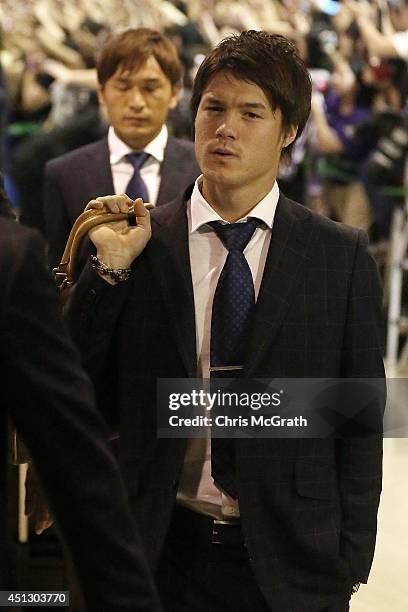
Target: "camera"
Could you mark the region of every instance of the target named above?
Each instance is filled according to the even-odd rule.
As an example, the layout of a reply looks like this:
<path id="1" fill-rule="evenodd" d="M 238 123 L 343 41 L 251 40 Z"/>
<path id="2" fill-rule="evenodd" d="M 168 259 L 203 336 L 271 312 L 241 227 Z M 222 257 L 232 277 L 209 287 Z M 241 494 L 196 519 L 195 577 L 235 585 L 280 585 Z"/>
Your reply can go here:
<path id="1" fill-rule="evenodd" d="M 403 174 L 403 169 L 405 157 L 408 151 L 408 114 L 399 114 L 391 112 L 384 112 L 377 116 L 373 127 L 377 129 L 377 139 L 376 146 L 365 164 L 364 173 L 368 182 L 372 184 L 384 186 L 391 186 L 395 185 L 401 181 Z"/>

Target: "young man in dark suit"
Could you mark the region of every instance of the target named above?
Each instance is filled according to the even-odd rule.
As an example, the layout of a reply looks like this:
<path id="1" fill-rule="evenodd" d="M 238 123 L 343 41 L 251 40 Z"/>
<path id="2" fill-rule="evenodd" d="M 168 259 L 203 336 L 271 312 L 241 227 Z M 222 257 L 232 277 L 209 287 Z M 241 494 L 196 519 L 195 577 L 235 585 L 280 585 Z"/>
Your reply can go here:
<path id="1" fill-rule="evenodd" d="M 168 205 L 149 214 L 139 199 L 134 202 L 138 225 L 112 224 L 92 230 L 91 239 L 97 250 L 77 282 L 68 313 L 70 324 L 98 392 L 101 411 L 117 406 L 120 431 L 120 458 L 133 509 L 141 523 L 147 553 L 158 576 L 160 591 L 168 611 L 346 612 L 354 584 L 367 581 L 373 556 L 381 481 L 382 443 L 380 437 L 344 439 L 236 439 L 224 446 L 209 440 L 157 439 L 156 407 L 158 378 L 208 378 L 221 370 L 238 372 L 245 378 L 383 378 L 381 292 L 376 265 L 368 253 L 365 233 L 319 216 L 281 194 L 275 180 L 282 151 L 287 152 L 304 127 L 310 111 L 311 84 L 307 70 L 292 44 L 282 37 L 251 31 L 224 40 L 204 61 L 197 74 L 192 95 L 196 153 L 202 174 L 191 188 Z M 133 202 L 125 196 L 104 196 L 89 203 L 88 208 L 126 211 Z"/>
<path id="2" fill-rule="evenodd" d="M 129 509 L 126 493 L 117 464 L 110 451 L 106 426 L 95 408 L 93 391 L 89 380 L 82 370 L 78 353 L 69 338 L 61 320 L 59 299 L 45 267 L 45 246 L 38 233 L 18 225 L 15 220 L 6 218 L 2 190 L 0 189 L 0 360 L 2 371 L 0 399 L 0 589 L 11 589 L 7 553 L 8 544 L 7 519 L 7 417 L 11 417 L 20 435 L 31 452 L 58 526 L 79 579 L 87 610 L 95 612 L 133 612 L 137 610 L 160 612 L 161 606 L 143 553 L 139 534 Z"/>
<path id="3" fill-rule="evenodd" d="M 126 193 L 133 198 L 140 195 L 145 201 L 158 206 L 171 200 L 198 176 L 199 172 L 192 143 L 169 136 L 165 123 L 169 110 L 176 106 L 181 86 L 181 64 L 174 44 L 159 32 L 146 28 L 129 30 L 112 38 L 103 48 L 97 63 L 99 101 L 110 125 L 108 135 L 96 142 L 78 149 L 48 162 L 45 174 L 44 209 L 46 225 L 46 234 L 49 244 L 49 261 L 52 268 L 59 263 L 72 225 L 88 201 L 102 193 Z"/>

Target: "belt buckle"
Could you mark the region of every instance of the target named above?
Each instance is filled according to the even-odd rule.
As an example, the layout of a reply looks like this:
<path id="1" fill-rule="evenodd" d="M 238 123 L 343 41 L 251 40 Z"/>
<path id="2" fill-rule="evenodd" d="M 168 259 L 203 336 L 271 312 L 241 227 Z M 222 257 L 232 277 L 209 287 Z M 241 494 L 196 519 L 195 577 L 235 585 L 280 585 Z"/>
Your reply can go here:
<path id="1" fill-rule="evenodd" d="M 213 521 L 212 530 L 211 543 L 214 544 L 218 545 L 222 544 L 218 528 L 218 524 L 220 524 L 215 520 Z"/>
<path id="2" fill-rule="evenodd" d="M 213 519 L 212 534 L 211 544 L 222 544 L 220 530 L 220 526 L 234 526 L 239 525 L 239 520 L 231 520 Z"/>

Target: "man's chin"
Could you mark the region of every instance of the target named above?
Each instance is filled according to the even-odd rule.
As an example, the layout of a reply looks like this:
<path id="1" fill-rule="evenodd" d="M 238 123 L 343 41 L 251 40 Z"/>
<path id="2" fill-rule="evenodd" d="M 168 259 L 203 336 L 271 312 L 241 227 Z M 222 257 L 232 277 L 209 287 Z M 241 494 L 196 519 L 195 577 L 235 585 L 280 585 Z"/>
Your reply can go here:
<path id="1" fill-rule="evenodd" d="M 133 149 L 136 150 L 142 149 L 146 146 L 155 138 L 156 134 L 150 127 L 146 126 L 147 127 L 141 127 L 137 130 L 115 130 L 119 138 L 127 145 Z"/>
<path id="2" fill-rule="evenodd" d="M 238 187 L 242 182 L 242 175 L 240 175 L 236 172 L 227 171 L 226 169 L 211 167 L 213 168 L 207 168 L 203 170 L 204 181 L 205 180 L 214 184 L 221 188 L 226 187 L 224 188 Z"/>

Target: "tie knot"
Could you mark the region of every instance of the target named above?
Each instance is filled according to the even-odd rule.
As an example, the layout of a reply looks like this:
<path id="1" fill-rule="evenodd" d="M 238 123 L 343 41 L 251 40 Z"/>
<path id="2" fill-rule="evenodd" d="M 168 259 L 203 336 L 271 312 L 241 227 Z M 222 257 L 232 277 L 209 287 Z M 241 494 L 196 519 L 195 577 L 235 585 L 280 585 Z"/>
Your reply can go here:
<path id="1" fill-rule="evenodd" d="M 245 222 L 241 222 L 229 224 L 223 224 L 218 221 L 214 221 L 207 224 L 212 227 L 219 237 L 228 251 L 237 250 L 243 252 L 251 238 L 257 226 L 260 225 L 260 221 L 254 218 L 250 218 Z"/>
<path id="2" fill-rule="evenodd" d="M 126 159 L 131 163 L 134 169 L 135 170 L 139 170 L 143 165 L 148 158 L 149 154 L 143 151 L 139 152 L 136 152 L 130 153 L 126 155 Z"/>

